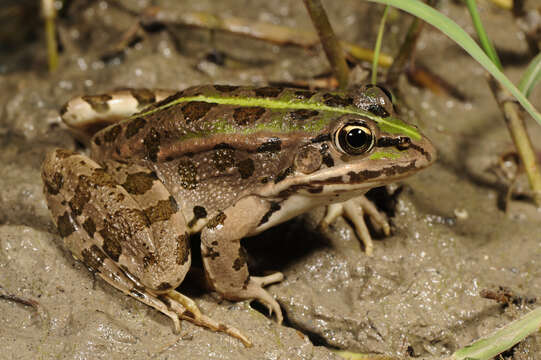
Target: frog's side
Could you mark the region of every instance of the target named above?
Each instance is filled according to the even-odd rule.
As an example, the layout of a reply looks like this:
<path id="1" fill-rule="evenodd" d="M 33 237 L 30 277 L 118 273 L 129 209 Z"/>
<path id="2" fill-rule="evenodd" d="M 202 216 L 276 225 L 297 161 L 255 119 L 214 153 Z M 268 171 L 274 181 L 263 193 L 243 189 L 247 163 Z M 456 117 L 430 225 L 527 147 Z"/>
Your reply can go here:
<path id="1" fill-rule="evenodd" d="M 270 87 L 260 88 L 224 86 L 194 86 L 151 105 L 132 117 L 115 122 L 92 136 L 90 157 L 59 149 L 48 154 L 43 166 L 44 193 L 58 229 L 72 253 L 113 286 L 159 310 L 173 319 L 178 329 L 179 317 L 210 328 L 227 332 L 248 342 L 239 331 L 214 322 L 200 313 L 192 301 L 174 290 L 182 281 L 190 266 L 189 235 L 199 232 L 205 273 L 209 284 L 224 297 L 231 300 L 257 299 L 282 318 L 279 305 L 263 288 L 266 284 L 282 280 L 280 273 L 261 278 L 250 276 L 240 239 L 254 235 L 319 205 L 343 203 L 346 214 L 352 216 L 355 199 L 370 189 L 410 175 L 432 163 L 435 157 L 434 147 L 415 128 L 394 117 L 391 101 L 376 87 L 344 93 L 318 92 Z M 98 118 L 105 121 L 135 112 L 138 106 L 152 103 L 156 95 L 146 89 L 73 99 L 63 110 L 63 116 L 68 125 L 90 133 Z"/>

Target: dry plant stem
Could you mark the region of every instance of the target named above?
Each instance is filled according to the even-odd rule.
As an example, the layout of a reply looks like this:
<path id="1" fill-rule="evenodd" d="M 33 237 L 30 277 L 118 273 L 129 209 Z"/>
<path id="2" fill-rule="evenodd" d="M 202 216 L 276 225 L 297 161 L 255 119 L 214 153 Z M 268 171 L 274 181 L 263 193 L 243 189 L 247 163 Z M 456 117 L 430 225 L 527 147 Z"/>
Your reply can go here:
<path id="1" fill-rule="evenodd" d="M 424 27 L 424 22 L 418 18 L 415 17 L 409 28 L 403 43 L 399 51 L 387 73 L 386 82 L 390 88 L 396 91 L 398 88 L 398 81 L 399 77 L 404 71 L 408 64 L 414 64 L 414 54 L 418 40 Z M 431 6 L 435 6 L 439 0 L 426 0 L 427 4 Z"/>
<path id="2" fill-rule="evenodd" d="M 505 121 L 514 143 L 525 169 L 531 187 L 533 192 L 533 196 L 536 206 L 541 207 L 541 174 L 536 160 L 536 156 L 530 139 L 526 130 L 525 125 L 520 106 L 514 99 L 511 94 L 501 87 L 500 83 L 496 81 L 493 77 L 489 77 L 489 84 L 497 102 L 504 115 Z"/>
<path id="3" fill-rule="evenodd" d="M 42 0 L 42 15 L 45 20 L 45 31 L 47 48 L 48 56 L 48 60 L 49 72 L 51 73 L 55 71 L 58 65 L 58 49 L 56 39 L 55 24 L 55 20 L 56 12 L 54 7 L 53 0 Z"/>
<path id="4" fill-rule="evenodd" d="M 345 89 L 348 84 L 349 70 L 344 56 L 344 52 L 332 29 L 325 11 L 320 1 L 321 0 L 303 0 L 318 34 L 325 53 L 331 65 L 331 69 L 337 79 L 339 84 L 339 88 Z"/>
<path id="5" fill-rule="evenodd" d="M 392 64 L 388 71 L 386 79 L 386 83 L 391 89 L 396 90 L 398 86 L 398 82 L 399 76 L 403 73 L 409 62 L 413 62 L 414 52 L 419 37 L 424 26 L 424 22 L 418 18 L 415 17 L 409 28 L 403 43 L 397 55 L 394 59 Z"/>
<path id="6" fill-rule="evenodd" d="M 293 30 L 290 28 L 273 24 L 253 21 L 236 17 L 219 17 L 208 13 L 200 12 L 188 12 L 170 11 L 154 6 L 145 9 L 141 17 L 142 25 L 154 23 L 158 23 L 199 28 L 211 30 L 225 31 L 266 41 L 281 45 L 293 45 L 308 48 L 312 47 L 317 44 L 317 38 L 314 33 L 301 31 L 297 29 Z"/>

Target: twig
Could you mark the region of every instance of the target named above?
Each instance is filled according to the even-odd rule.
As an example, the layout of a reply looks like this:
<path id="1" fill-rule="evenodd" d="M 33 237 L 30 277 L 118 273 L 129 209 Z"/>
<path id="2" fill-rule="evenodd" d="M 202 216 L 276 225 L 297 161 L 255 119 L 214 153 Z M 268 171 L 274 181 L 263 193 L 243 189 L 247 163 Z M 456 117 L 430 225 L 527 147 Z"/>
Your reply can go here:
<path id="1" fill-rule="evenodd" d="M 50 73 L 54 72 L 58 66 L 58 49 L 56 39 L 55 22 L 56 12 L 54 6 L 53 0 L 42 0 L 42 15 L 45 20 L 45 31 L 47 48 L 48 56 L 48 65 Z"/>
<path id="2" fill-rule="evenodd" d="M 520 106 L 508 91 L 503 88 L 492 76 L 488 81 L 494 96 L 500 108 L 503 113 L 506 124 L 522 161 L 531 187 L 533 192 L 533 199 L 537 207 L 541 207 L 541 176 L 537 162 L 535 153 L 532 147 L 532 143 L 526 130 L 525 125 Z"/>
<path id="3" fill-rule="evenodd" d="M 333 31 L 320 0 L 303 0 L 318 34 L 325 53 L 331 65 L 331 68 L 337 79 L 339 84 L 339 88 L 343 89 L 347 87 L 348 83 L 349 70 L 345 59 L 343 50 Z"/>

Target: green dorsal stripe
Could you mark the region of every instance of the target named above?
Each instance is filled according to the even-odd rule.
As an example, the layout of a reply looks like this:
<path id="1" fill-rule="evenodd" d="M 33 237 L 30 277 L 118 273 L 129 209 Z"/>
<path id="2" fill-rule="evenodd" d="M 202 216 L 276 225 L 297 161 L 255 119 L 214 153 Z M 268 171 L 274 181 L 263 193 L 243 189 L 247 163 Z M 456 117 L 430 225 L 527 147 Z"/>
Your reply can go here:
<path id="1" fill-rule="evenodd" d="M 272 109 L 303 109 L 332 112 L 336 113 L 353 114 L 361 115 L 374 121 L 380 126 L 382 131 L 394 134 L 403 134 L 417 140 L 421 139 L 421 136 L 414 126 L 409 125 L 401 120 L 393 117 L 383 118 L 357 108 L 351 107 L 333 107 L 317 102 L 295 101 L 286 101 L 278 99 L 259 98 L 245 97 L 241 98 L 237 97 L 215 97 L 202 95 L 197 96 L 181 97 L 159 107 L 137 115 L 137 117 L 143 117 L 177 104 L 185 102 L 198 101 L 204 102 L 247 107 L 260 107 Z"/>

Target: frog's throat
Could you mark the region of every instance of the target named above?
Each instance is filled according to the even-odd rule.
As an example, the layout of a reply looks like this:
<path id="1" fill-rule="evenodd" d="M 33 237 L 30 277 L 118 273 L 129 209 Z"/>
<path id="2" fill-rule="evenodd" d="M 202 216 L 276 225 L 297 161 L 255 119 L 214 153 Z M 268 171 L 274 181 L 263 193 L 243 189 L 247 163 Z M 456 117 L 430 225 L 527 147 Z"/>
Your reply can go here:
<path id="1" fill-rule="evenodd" d="M 382 131 L 392 134 L 402 134 L 416 140 L 421 140 L 421 135 L 416 128 L 395 117 L 389 117 L 383 118 L 366 111 L 351 106 L 345 107 L 333 107 L 323 104 L 315 102 L 298 101 L 290 100 L 291 101 L 261 98 L 252 98 L 216 97 L 201 95 L 196 96 L 181 97 L 161 106 L 137 115 L 137 117 L 143 117 L 162 110 L 179 103 L 195 101 L 229 105 L 233 105 L 249 107 L 261 107 L 273 109 L 305 109 L 330 112 L 361 115 L 376 122 Z M 315 129 L 321 131 L 326 124 L 321 124 L 321 129 Z"/>

